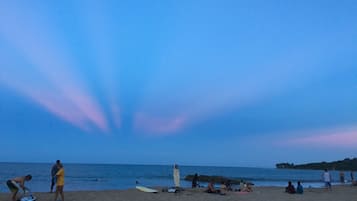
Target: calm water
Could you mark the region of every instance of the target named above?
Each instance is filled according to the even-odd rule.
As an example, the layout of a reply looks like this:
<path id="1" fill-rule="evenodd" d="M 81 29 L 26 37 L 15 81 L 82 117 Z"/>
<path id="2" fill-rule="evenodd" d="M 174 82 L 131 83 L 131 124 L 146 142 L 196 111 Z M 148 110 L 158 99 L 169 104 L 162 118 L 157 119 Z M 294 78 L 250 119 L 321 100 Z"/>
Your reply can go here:
<path id="1" fill-rule="evenodd" d="M 64 164 L 65 168 L 65 191 L 82 190 L 99 190 L 126 189 L 135 187 L 135 181 L 138 180 L 142 184 L 148 186 L 173 186 L 172 166 L 158 165 L 117 165 L 85 164 Z M 183 180 L 185 175 L 197 173 L 204 175 L 218 175 L 236 178 L 241 178 L 252 182 L 257 186 L 285 186 L 288 180 L 296 181 L 300 179 L 305 187 L 311 186 L 318 187 L 322 187 L 321 177 L 322 171 L 302 170 L 290 170 L 262 168 L 228 167 L 185 166 L 180 166 L 181 184 L 184 187 L 189 187 L 191 183 Z M 0 163 L 0 192 L 7 192 L 6 180 L 21 175 L 32 174 L 33 178 L 27 185 L 32 191 L 41 192 L 45 192 L 49 191 L 50 181 L 50 171 L 52 164 L 36 163 Z M 332 171 L 333 180 L 338 182 L 338 172 Z M 349 179 L 349 173 L 346 172 L 346 179 Z"/>

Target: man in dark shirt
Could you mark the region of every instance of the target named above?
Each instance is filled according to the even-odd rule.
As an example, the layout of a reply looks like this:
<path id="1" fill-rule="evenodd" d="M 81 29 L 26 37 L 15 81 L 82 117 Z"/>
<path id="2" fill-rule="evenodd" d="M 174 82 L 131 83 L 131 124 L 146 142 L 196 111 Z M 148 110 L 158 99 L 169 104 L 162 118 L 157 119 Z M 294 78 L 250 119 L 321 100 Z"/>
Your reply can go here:
<path id="1" fill-rule="evenodd" d="M 56 182 L 56 173 L 57 173 L 59 169 L 58 168 L 59 163 L 60 165 L 60 160 L 58 160 L 57 159 L 56 164 L 53 165 L 51 171 L 51 185 L 50 190 L 51 194 L 53 192 L 53 188 Z"/>

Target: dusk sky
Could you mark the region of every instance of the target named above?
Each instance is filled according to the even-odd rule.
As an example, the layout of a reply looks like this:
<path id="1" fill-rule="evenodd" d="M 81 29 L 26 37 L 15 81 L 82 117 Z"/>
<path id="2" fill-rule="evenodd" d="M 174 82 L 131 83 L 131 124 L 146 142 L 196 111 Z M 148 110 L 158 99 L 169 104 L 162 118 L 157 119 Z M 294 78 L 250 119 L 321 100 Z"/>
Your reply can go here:
<path id="1" fill-rule="evenodd" d="M 64 163 L 166 164 L 231 166 L 271 167 L 280 162 L 302 163 L 338 160 L 357 156 L 357 2 L 353 0 L 276 1 L 272 0 L 250 1 L 229 0 L 119 1 L 74 1 L 70 0 L 54 1 L 21 1 L 5 0 L 0 2 L 0 139 L 0 162 L 52 162 L 60 158 Z"/>

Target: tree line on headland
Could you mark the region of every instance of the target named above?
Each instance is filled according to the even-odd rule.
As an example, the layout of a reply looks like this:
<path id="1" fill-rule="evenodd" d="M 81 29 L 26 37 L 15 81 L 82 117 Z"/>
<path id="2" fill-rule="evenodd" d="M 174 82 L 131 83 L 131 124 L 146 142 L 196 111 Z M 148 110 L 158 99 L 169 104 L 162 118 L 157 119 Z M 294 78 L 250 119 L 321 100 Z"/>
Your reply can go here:
<path id="1" fill-rule="evenodd" d="M 337 161 L 329 162 L 317 162 L 313 163 L 301 164 L 296 165 L 293 163 L 280 163 L 276 164 L 276 168 L 281 169 L 303 169 L 318 170 L 322 170 L 326 169 L 331 170 L 338 170 L 351 171 L 349 170 L 357 171 L 357 158 L 345 158 L 347 159 Z"/>

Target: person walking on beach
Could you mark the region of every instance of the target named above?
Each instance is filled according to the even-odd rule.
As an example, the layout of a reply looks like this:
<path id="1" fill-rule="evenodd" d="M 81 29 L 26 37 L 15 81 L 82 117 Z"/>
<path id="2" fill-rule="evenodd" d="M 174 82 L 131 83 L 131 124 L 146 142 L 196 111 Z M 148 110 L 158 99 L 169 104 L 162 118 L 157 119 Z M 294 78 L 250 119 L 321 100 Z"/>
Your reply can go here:
<path id="1" fill-rule="evenodd" d="M 57 160 L 55 164 L 52 166 L 51 171 L 51 182 L 50 193 L 54 192 L 53 191 L 53 188 L 56 182 L 56 173 L 57 173 L 59 169 L 58 168 L 59 163 L 60 165 L 60 160 Z"/>
<path id="2" fill-rule="evenodd" d="M 63 201 L 64 201 L 64 195 L 63 191 L 64 183 L 64 168 L 62 164 L 60 163 L 56 166 L 58 166 L 58 170 L 56 174 L 56 188 L 55 197 L 54 201 L 57 201 L 58 195 L 59 193 L 61 197 L 61 199 Z"/>
<path id="3" fill-rule="evenodd" d="M 25 186 L 25 181 L 29 181 L 33 178 L 32 177 L 31 175 L 26 175 L 28 176 L 18 177 L 14 178 L 7 181 L 7 185 L 10 190 L 12 193 L 12 201 L 16 201 L 16 196 L 19 190 L 19 186 L 25 192 L 26 190 L 30 190 L 26 187 Z"/>
<path id="4" fill-rule="evenodd" d="M 174 182 L 175 188 L 179 188 L 180 186 L 180 173 L 179 168 L 177 164 L 175 164 L 174 167 L 173 172 Z"/>
<path id="5" fill-rule="evenodd" d="M 324 179 L 326 189 L 331 190 L 331 176 L 327 169 L 326 168 L 323 174 L 323 181 Z"/>

